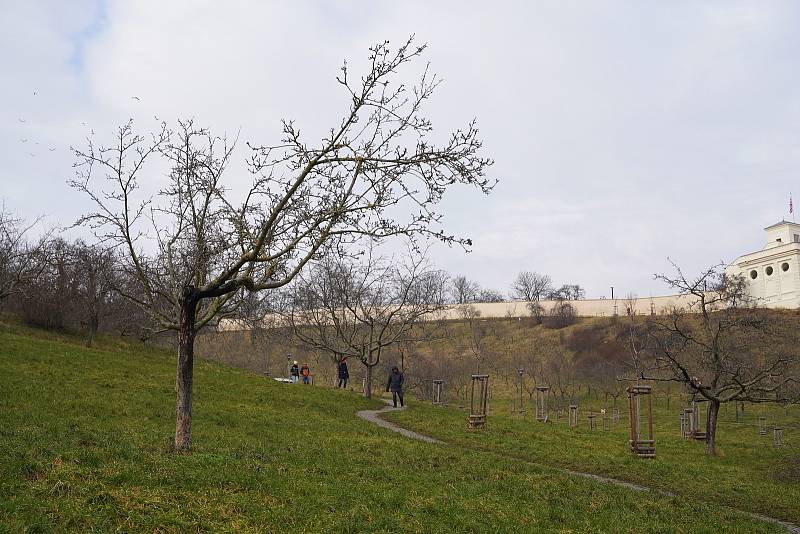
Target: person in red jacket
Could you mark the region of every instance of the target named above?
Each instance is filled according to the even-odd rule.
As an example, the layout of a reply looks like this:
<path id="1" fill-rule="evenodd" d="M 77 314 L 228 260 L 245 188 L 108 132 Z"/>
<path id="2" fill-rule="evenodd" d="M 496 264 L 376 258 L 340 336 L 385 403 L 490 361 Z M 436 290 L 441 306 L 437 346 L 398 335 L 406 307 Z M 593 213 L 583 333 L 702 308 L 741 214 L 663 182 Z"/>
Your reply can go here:
<path id="1" fill-rule="evenodd" d="M 300 370 L 300 374 L 302 378 L 304 384 L 309 384 L 310 382 L 310 369 L 307 363 L 304 363 L 301 368 Z"/>

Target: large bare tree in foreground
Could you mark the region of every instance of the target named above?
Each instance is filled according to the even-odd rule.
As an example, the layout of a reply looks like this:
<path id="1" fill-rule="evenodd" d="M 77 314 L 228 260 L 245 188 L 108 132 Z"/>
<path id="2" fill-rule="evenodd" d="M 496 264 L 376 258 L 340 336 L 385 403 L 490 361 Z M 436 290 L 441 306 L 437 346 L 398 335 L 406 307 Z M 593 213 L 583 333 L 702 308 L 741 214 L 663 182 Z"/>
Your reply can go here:
<path id="1" fill-rule="evenodd" d="M 346 250 L 349 244 L 366 236 L 377 240 L 400 235 L 413 239 L 425 236 L 468 246 L 470 241 L 444 233 L 436 208 L 448 188 L 456 184 L 472 185 L 487 194 L 494 185 L 484 174 L 491 161 L 479 155 L 481 144 L 474 121 L 446 136 L 440 145 L 432 138 L 433 126 L 421 111 L 440 81 L 425 68 L 416 84 L 408 86 L 395 80 L 401 69 L 425 51 L 410 40 L 393 52 L 385 42 L 370 48 L 368 71 L 354 80 L 345 63 L 337 80 L 350 99 L 341 119 L 321 141 L 306 140 L 292 122 L 283 122 L 283 138 L 276 145 L 252 146 L 247 162 L 253 177 L 252 186 L 237 201 L 222 180 L 236 145 L 184 120 L 174 132 L 165 125 L 148 137 L 136 134 L 131 121 L 119 128 L 111 144 L 75 149 L 77 176 L 71 184 L 94 200 L 97 209 L 78 221 L 93 226 L 98 236 L 119 246 L 126 254 L 126 267 L 141 283 L 140 291 L 126 294 L 156 319 L 162 327 L 178 333 L 177 384 L 175 450 L 189 450 L 191 433 L 193 348 L 197 331 L 230 310 L 235 293 L 275 289 L 288 284 L 309 261 L 332 251 Z M 140 198 L 140 180 L 150 159 L 160 160 L 171 168 L 166 184 L 155 198 Z"/>
<path id="2" fill-rule="evenodd" d="M 706 453 L 716 455 L 716 431 L 720 405 L 728 402 L 745 401 L 758 403 L 790 401 L 792 386 L 797 383 L 800 360 L 796 347 L 797 330 L 795 325 L 780 324 L 781 319 L 772 312 L 754 307 L 747 295 L 747 281 L 741 277 L 727 275 L 717 266 L 708 269 L 695 278 L 689 278 L 675 265 L 675 274 L 656 276 L 683 295 L 692 295 L 696 300 L 690 309 L 675 308 L 666 318 L 652 318 L 649 323 L 652 340 L 652 365 L 640 375 L 646 380 L 675 381 L 683 384 L 694 397 L 708 401 Z"/>

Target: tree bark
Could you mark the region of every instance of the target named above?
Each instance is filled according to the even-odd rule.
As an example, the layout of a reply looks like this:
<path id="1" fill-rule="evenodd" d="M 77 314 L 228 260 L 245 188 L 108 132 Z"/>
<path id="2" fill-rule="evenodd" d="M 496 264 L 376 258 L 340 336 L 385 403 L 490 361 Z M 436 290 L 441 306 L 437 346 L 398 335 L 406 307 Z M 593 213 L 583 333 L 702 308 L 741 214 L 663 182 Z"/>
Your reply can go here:
<path id="1" fill-rule="evenodd" d="M 88 269 L 87 294 L 87 307 L 89 308 L 88 319 L 88 334 L 86 342 L 86 347 L 91 347 L 97 330 L 99 321 L 98 302 L 96 272 L 94 266 L 90 265 Z"/>
<path id="2" fill-rule="evenodd" d="M 88 327 L 88 333 L 86 343 L 86 347 L 91 347 L 96 334 L 99 328 L 99 318 L 98 313 L 92 312 L 90 316 Z"/>
<path id="3" fill-rule="evenodd" d="M 707 416 L 707 430 L 705 452 L 710 455 L 716 455 L 716 451 L 715 442 L 717 423 L 720 404 L 719 400 L 710 400 Z"/>
<path id="4" fill-rule="evenodd" d="M 364 398 L 371 398 L 372 390 L 372 373 L 373 369 L 372 365 L 367 364 L 366 368 L 365 385 L 363 393 Z"/>
<path id="5" fill-rule="evenodd" d="M 194 287 L 190 286 L 184 289 L 180 304 L 179 352 L 177 361 L 176 378 L 176 416 L 175 451 L 189 451 L 191 443 L 192 404 L 193 354 L 195 334 L 196 299 L 194 295 Z"/>

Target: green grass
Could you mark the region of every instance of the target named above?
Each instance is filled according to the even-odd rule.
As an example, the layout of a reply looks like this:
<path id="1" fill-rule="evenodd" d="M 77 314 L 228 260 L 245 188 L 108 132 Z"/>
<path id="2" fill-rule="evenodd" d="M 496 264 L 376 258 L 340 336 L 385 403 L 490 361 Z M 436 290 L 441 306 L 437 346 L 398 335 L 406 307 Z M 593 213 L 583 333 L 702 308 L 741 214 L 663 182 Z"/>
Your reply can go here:
<path id="1" fill-rule="evenodd" d="M 351 393 L 317 387 L 284 385 L 249 373 L 206 362 L 195 362 L 193 451 L 185 455 L 171 452 L 174 417 L 174 357 L 170 354 L 109 339 L 89 350 L 68 336 L 58 336 L 0 324 L 0 532 L 102 531 L 425 532 L 777 532 L 781 529 L 730 510 L 689 499 L 641 493 L 570 476 L 502 454 L 503 440 L 516 441 L 526 423 L 498 419 L 481 438 L 492 452 L 472 450 L 478 435 L 461 432 L 463 413 L 417 406 L 399 416 L 449 439 L 457 437 L 471 448 L 447 447 L 412 441 L 354 417 L 357 410 L 380 405 Z M 516 454 L 529 445 L 518 443 L 508 449 Z M 621 448 L 615 455 L 624 463 L 627 457 Z"/>
<path id="2" fill-rule="evenodd" d="M 462 447 L 516 457 L 537 464 L 553 465 L 628 481 L 680 495 L 696 502 L 717 503 L 794 522 L 800 523 L 800 407 L 794 406 L 786 412 L 782 406 L 772 408 L 748 406 L 743 420 L 737 424 L 732 406 L 723 411 L 717 434 L 718 457 L 710 457 L 704 453 L 704 443 L 681 438 L 679 434 L 679 405 L 673 400 L 670 410 L 660 401 L 654 409 L 654 429 L 657 451 L 657 459 L 639 459 L 627 451 L 628 430 L 627 405 L 622 406 L 620 424 L 607 431 L 602 431 L 602 422 L 598 416 L 598 430 L 590 431 L 587 418 L 588 406 L 581 410 L 578 428 L 570 429 L 564 417 L 557 423 L 553 412 L 548 423 L 536 423 L 530 409 L 525 417 L 511 416 L 508 402 L 495 401 L 487 429 L 481 431 L 467 430 L 466 412 L 418 403 L 411 410 L 390 414 L 387 419 Z M 772 425 L 775 421 L 784 426 L 784 448 L 773 447 Z M 768 436 L 758 436 L 757 416 L 764 414 L 770 423 Z M 600 403 L 595 401 L 594 412 L 598 413 Z"/>

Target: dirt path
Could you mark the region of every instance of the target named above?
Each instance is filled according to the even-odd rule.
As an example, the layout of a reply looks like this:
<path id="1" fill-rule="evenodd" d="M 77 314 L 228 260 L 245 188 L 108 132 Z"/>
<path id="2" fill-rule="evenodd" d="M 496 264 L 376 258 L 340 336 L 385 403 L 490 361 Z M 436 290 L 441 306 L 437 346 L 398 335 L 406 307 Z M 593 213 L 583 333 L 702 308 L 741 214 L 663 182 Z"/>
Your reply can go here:
<path id="1" fill-rule="evenodd" d="M 385 401 L 387 406 L 379 410 L 363 410 L 356 413 L 357 416 L 365 420 L 373 423 L 379 426 L 401 434 L 406 437 L 431 443 L 443 444 L 445 443 L 434 438 L 417 433 L 380 418 L 378 414 L 398 410 L 392 406 L 390 401 Z"/>
<path id="2" fill-rule="evenodd" d="M 444 445 L 448 444 L 435 438 L 427 436 L 382 419 L 379 414 L 405 408 L 395 408 L 391 405 L 391 401 L 385 400 L 387 406 L 379 410 L 364 410 L 357 412 L 357 416 L 367 421 L 412 439 Z M 610 484 L 641 492 L 649 492 L 671 497 L 678 496 L 672 493 L 620 480 L 589 473 L 579 472 L 537 463 L 521 458 L 514 459 L 570 475 L 590 479 L 601 483 Z M 781 526 L 793 534 L 800 534 L 800 527 L 790 522 L 726 506 L 721 507 L 745 514 L 753 518 Z M 476 451 L 503 456 L 498 453 L 481 449 L 475 449 Z"/>

